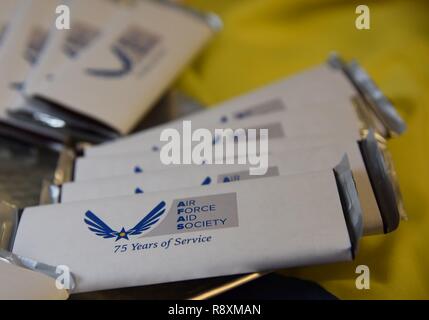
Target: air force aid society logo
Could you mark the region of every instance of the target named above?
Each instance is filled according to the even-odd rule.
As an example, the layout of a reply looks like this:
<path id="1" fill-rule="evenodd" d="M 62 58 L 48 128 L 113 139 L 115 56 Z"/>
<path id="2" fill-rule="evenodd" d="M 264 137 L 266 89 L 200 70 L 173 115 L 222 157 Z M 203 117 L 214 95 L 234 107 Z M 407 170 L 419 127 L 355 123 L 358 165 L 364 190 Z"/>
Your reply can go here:
<path id="1" fill-rule="evenodd" d="M 166 204 L 163 200 L 139 222 L 132 228 L 127 230 L 124 227 L 119 231 L 114 230 L 110 227 L 98 217 L 91 211 L 87 211 L 85 215 L 84 222 L 88 225 L 88 229 L 98 236 L 107 239 L 116 238 L 115 242 L 116 242 L 122 239 L 126 240 L 130 240 L 129 237 L 134 236 L 142 235 L 147 232 L 154 228 L 164 214 L 166 210 Z"/>
<path id="2" fill-rule="evenodd" d="M 135 66 L 142 63 L 144 59 L 148 57 L 161 42 L 161 38 L 158 36 L 146 30 L 141 29 L 139 26 L 130 26 L 110 47 L 111 52 L 118 62 L 119 66 L 115 68 L 90 68 L 86 69 L 86 73 L 91 76 L 107 78 L 120 78 L 126 76 L 132 72 Z"/>
<path id="3" fill-rule="evenodd" d="M 165 200 L 160 202 L 133 227 L 128 229 L 124 226 L 119 226 L 114 229 L 99 217 L 92 211 L 88 210 L 85 214 L 83 220 L 90 232 L 99 237 L 106 239 L 113 239 L 115 243 L 119 241 L 130 241 L 134 238 L 153 237 L 158 236 L 178 234 L 193 232 L 200 232 L 218 229 L 238 227 L 237 196 L 234 192 L 225 194 L 217 194 L 206 196 L 183 198 L 172 200 L 171 204 L 168 210 Z"/>

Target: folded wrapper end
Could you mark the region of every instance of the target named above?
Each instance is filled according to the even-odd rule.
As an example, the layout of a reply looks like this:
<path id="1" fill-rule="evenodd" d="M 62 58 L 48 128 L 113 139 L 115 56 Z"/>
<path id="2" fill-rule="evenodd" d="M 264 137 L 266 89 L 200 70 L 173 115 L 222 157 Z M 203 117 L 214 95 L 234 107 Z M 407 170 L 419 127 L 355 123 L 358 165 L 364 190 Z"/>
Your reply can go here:
<path id="1" fill-rule="evenodd" d="M 396 169 L 395 170 L 393 159 L 391 154 L 384 145 L 378 143 L 380 149 L 385 163 L 388 175 L 391 180 L 395 195 L 399 213 L 401 220 L 408 221 L 408 216 L 405 209 L 402 193 L 400 189 L 400 185 L 398 179 Z"/>
<path id="2" fill-rule="evenodd" d="M 37 147 L 50 150 L 55 152 L 59 152 L 63 147 L 63 140 L 60 138 L 47 135 L 31 130 L 24 129 L 18 126 L 14 123 L 8 119 L 0 122 L 0 136 L 12 141 L 22 143 L 30 144 Z"/>
<path id="3" fill-rule="evenodd" d="M 223 29 L 223 22 L 219 16 L 214 13 L 202 11 L 194 8 L 177 3 L 175 3 L 170 0 L 152 0 L 159 4 L 163 4 L 176 9 L 181 10 L 201 20 L 209 26 L 213 31 L 218 32 Z"/>
<path id="4" fill-rule="evenodd" d="M 89 141 L 95 143 L 100 143 L 115 139 L 120 136 L 114 130 L 81 115 L 77 115 L 70 112 L 62 106 L 52 101 L 37 96 L 32 98 L 28 97 L 24 99 L 23 104 L 13 110 L 8 110 L 8 122 L 19 127 L 23 127 L 37 134 L 45 136 L 52 140 L 57 140 L 66 143 L 72 137 L 77 141 Z"/>
<path id="5" fill-rule="evenodd" d="M 1 202 L 0 205 L 0 250 L 10 251 L 13 245 L 19 221 L 21 210 L 5 202 Z"/>
<path id="6" fill-rule="evenodd" d="M 67 182 L 73 181 L 75 161 L 77 156 L 75 150 L 70 147 L 64 147 L 60 154 L 55 172 L 53 184 L 57 185 L 61 185 Z"/>
<path id="7" fill-rule="evenodd" d="M 335 176 L 346 223 L 350 238 L 352 254 L 353 259 L 355 258 L 359 247 L 359 243 L 363 233 L 363 220 L 362 211 L 356 187 L 352 173 L 348 157 L 346 154 L 339 164 L 334 169 Z"/>
<path id="8" fill-rule="evenodd" d="M 16 266 L 24 268 L 44 274 L 56 280 L 61 274 L 61 270 L 65 273 L 65 269 L 41 263 L 31 259 L 16 255 L 12 253 L 13 246 L 22 210 L 4 202 L 0 203 L 0 261 L 12 264 Z M 68 277 L 69 281 L 69 289 L 74 291 L 75 285 L 75 280 L 71 272 Z"/>
<path id="9" fill-rule="evenodd" d="M 380 212 L 383 223 L 384 232 L 388 233 L 392 232 L 398 228 L 401 218 L 406 217 L 399 186 L 396 180 L 396 174 L 390 156 L 387 151 L 382 149 L 382 145 L 377 140 L 374 132 L 370 130 L 366 138 L 359 142 L 361 152 L 372 187 Z"/>
<path id="10" fill-rule="evenodd" d="M 23 268 L 36 272 L 43 274 L 55 280 L 59 278 L 65 271 L 65 269 L 58 266 L 53 266 L 46 264 L 24 257 L 14 254 L 6 250 L 0 249 L 0 261 L 4 262 Z M 70 291 L 74 290 L 76 286 L 76 282 L 74 277 L 72 273 L 68 273 L 68 282 L 66 290 Z"/>
<path id="11" fill-rule="evenodd" d="M 377 86 L 365 70 L 359 65 L 357 61 L 353 61 L 350 63 L 346 63 L 338 54 L 334 53 L 329 56 L 328 63 L 334 68 L 341 69 L 352 83 L 378 120 L 382 123 L 385 128 L 385 133 L 386 137 L 394 137 L 402 134 L 406 129 L 406 125 L 404 121 L 398 113 L 393 105 Z"/>
<path id="12" fill-rule="evenodd" d="M 42 205 L 59 204 L 61 201 L 61 186 L 59 185 L 52 184 L 51 181 L 45 180 L 42 184 L 42 188 L 40 196 L 40 202 L 39 200 L 40 205 Z"/>

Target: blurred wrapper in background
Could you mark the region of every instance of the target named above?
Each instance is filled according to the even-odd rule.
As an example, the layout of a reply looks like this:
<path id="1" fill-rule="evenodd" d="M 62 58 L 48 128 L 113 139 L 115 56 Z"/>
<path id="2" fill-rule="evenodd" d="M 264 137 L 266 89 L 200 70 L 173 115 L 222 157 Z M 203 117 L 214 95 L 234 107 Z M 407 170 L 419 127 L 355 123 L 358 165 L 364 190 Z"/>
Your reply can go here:
<path id="1" fill-rule="evenodd" d="M 179 87 L 205 104 L 211 105 L 323 62 L 331 51 L 339 51 L 346 59 L 355 58 L 364 66 L 384 92 L 393 102 L 408 124 L 408 131 L 401 139 L 391 140 L 389 144 L 395 162 L 409 220 L 394 234 L 363 239 L 360 256 L 352 263 L 285 271 L 283 273 L 316 281 L 341 298 L 375 299 L 380 298 L 429 298 L 429 258 L 427 247 L 429 240 L 429 190 L 427 186 L 429 178 L 428 118 L 429 98 L 429 1 L 392 1 L 300 0 L 187 0 L 186 3 L 194 7 L 218 13 L 224 21 L 224 29 L 212 44 L 179 79 Z M 355 288 L 356 270 L 357 265 L 368 265 L 371 272 L 371 290 L 359 290 Z M 356 6 L 364 4 L 370 7 L 371 30 L 358 30 L 355 26 Z"/>

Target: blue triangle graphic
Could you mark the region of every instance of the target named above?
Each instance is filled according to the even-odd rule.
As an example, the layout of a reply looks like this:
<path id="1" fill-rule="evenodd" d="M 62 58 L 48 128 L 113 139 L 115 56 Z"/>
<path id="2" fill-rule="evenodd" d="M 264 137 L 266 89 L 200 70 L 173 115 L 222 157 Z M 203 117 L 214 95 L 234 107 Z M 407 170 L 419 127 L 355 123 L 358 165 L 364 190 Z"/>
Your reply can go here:
<path id="1" fill-rule="evenodd" d="M 143 171 L 143 169 L 139 166 L 135 166 L 134 171 L 134 173 L 142 173 Z"/>
<path id="2" fill-rule="evenodd" d="M 205 185 L 210 185 L 212 181 L 213 180 L 209 177 L 207 177 L 202 183 L 203 187 Z"/>
<path id="3" fill-rule="evenodd" d="M 141 188 L 137 187 L 135 190 L 135 194 L 143 194 L 144 192 Z"/>

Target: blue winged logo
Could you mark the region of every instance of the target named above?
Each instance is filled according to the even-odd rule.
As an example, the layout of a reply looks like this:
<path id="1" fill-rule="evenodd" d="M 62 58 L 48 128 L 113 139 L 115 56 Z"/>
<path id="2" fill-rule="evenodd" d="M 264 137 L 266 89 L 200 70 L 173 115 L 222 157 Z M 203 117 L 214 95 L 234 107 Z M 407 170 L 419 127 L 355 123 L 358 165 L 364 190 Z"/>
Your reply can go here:
<path id="1" fill-rule="evenodd" d="M 151 229 L 160 219 L 166 210 L 166 203 L 162 201 L 153 209 L 138 223 L 131 229 L 127 230 L 123 227 L 120 231 L 113 230 L 104 222 L 91 211 L 87 211 L 85 215 L 84 222 L 88 225 L 88 229 L 97 235 L 105 239 L 116 238 L 115 242 L 116 242 L 122 239 L 129 240 L 129 236 L 133 236 L 140 235 L 144 232 Z"/>

